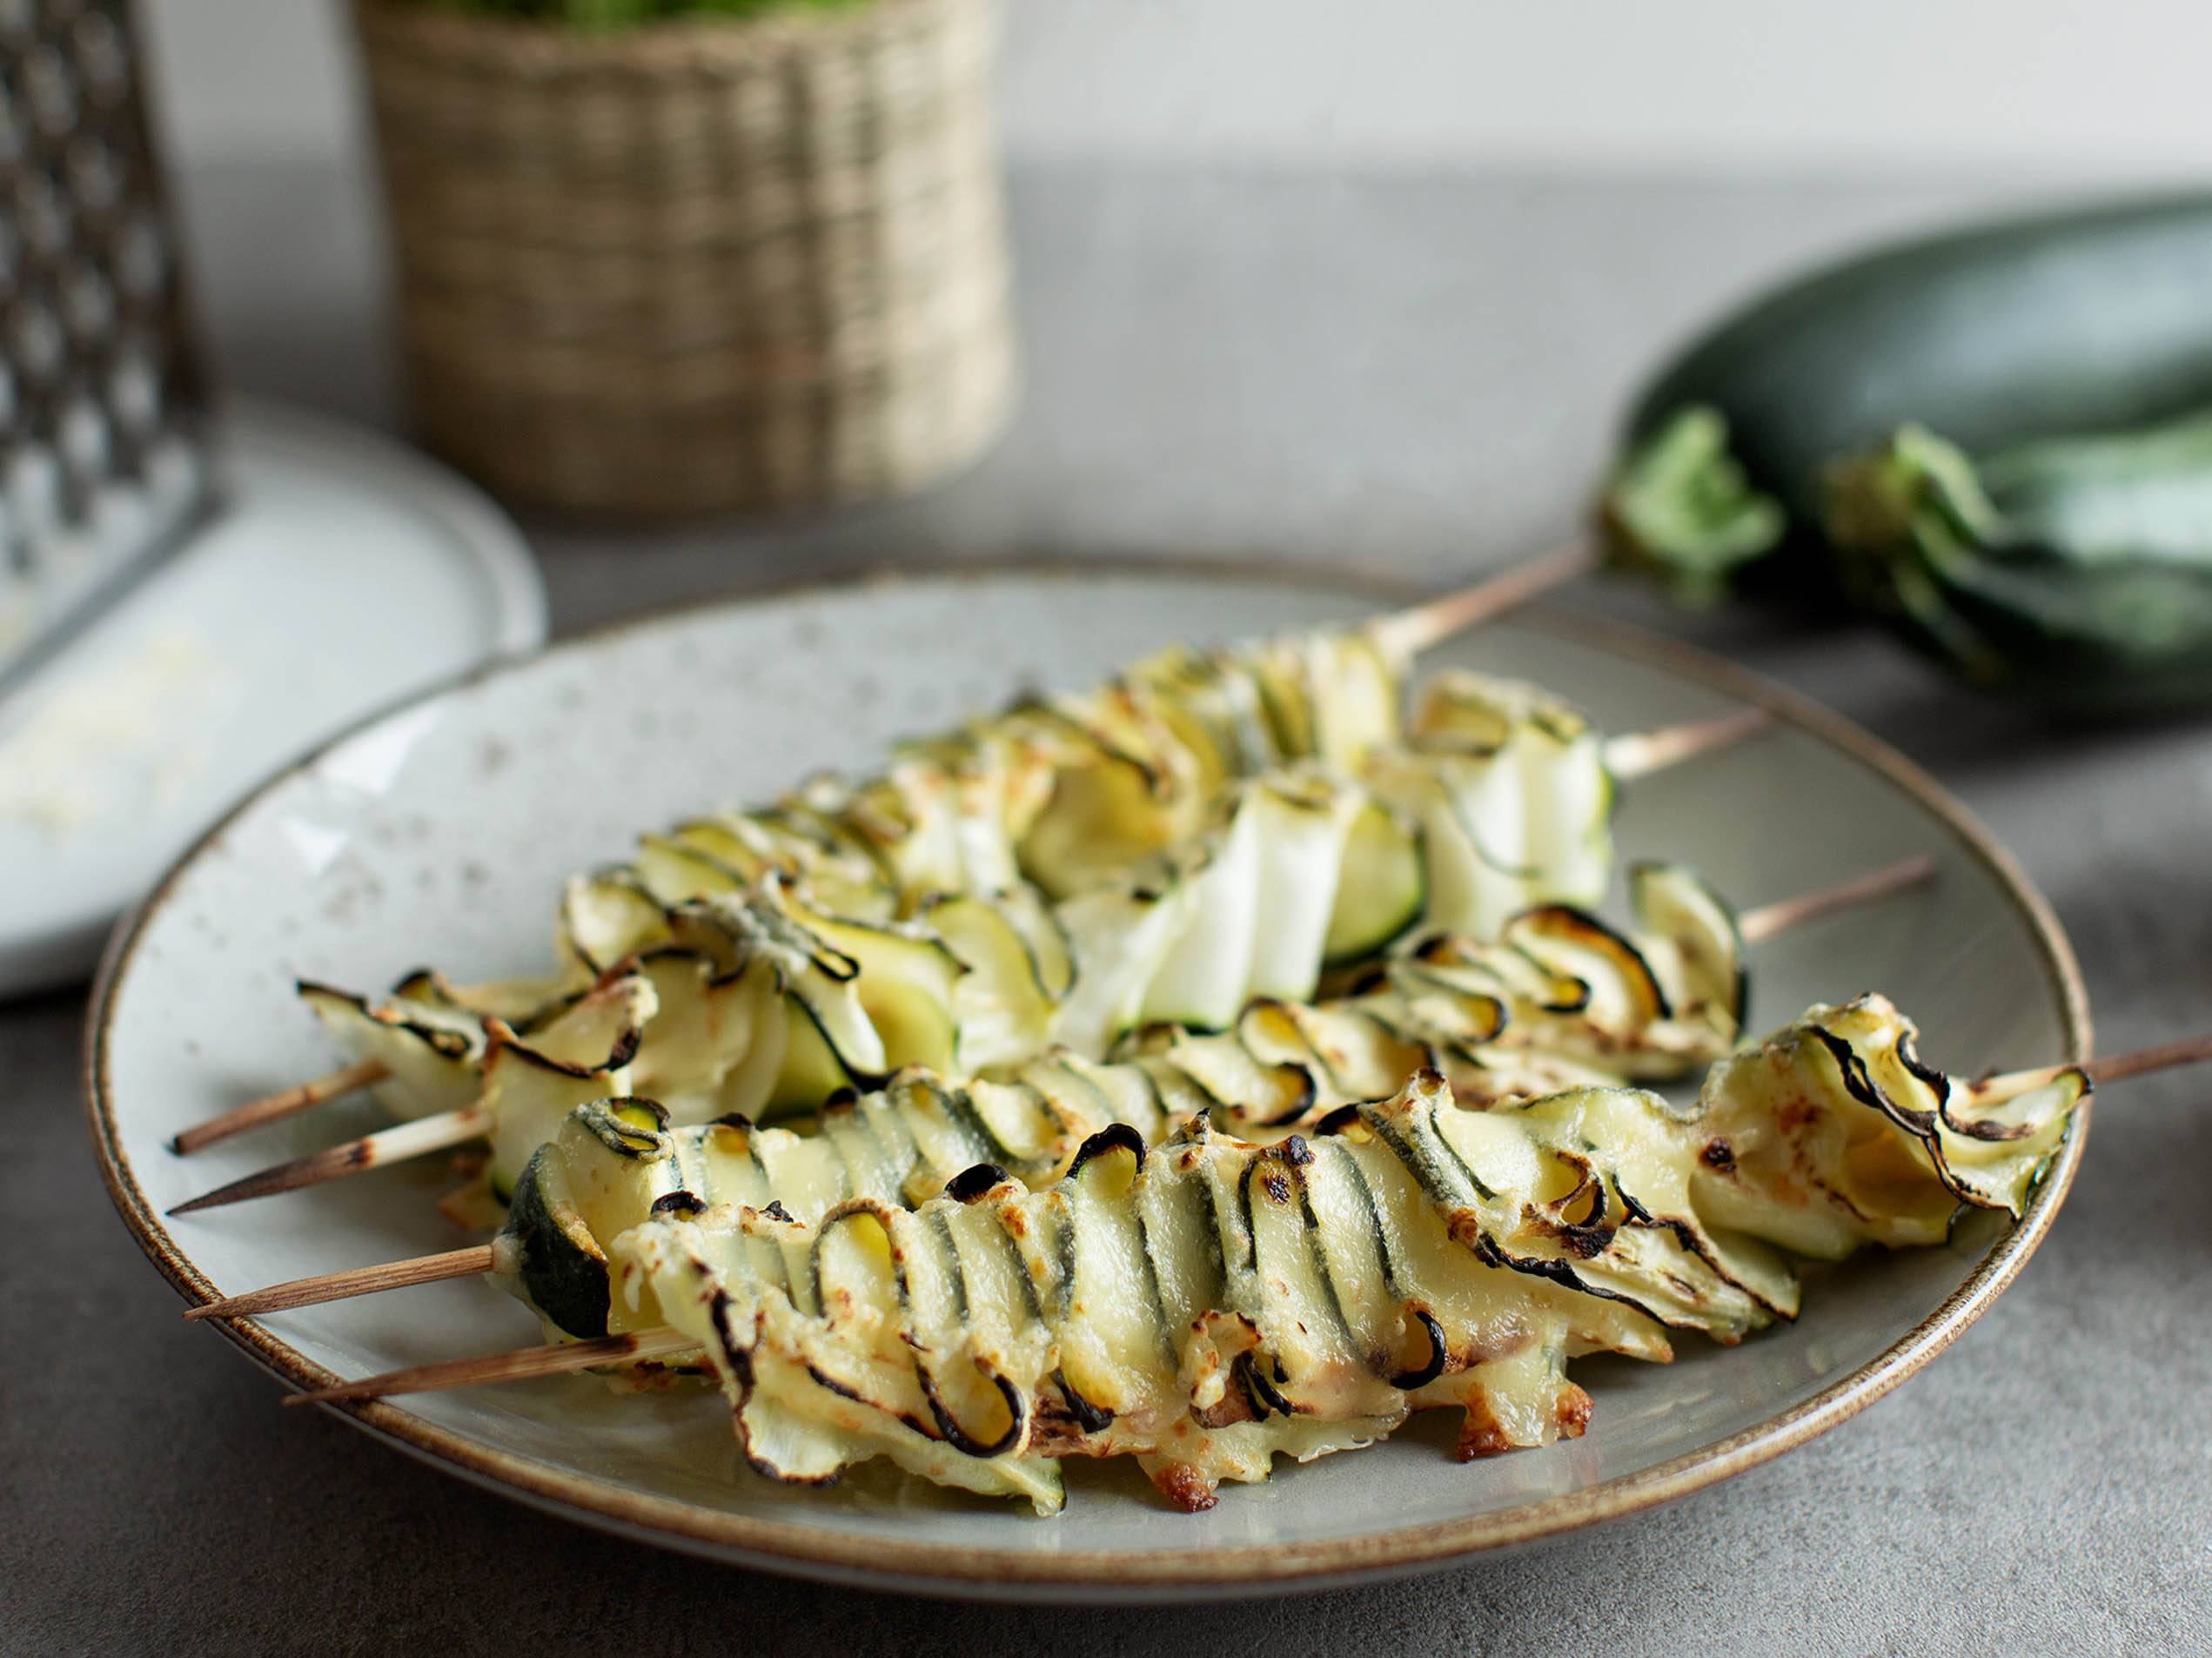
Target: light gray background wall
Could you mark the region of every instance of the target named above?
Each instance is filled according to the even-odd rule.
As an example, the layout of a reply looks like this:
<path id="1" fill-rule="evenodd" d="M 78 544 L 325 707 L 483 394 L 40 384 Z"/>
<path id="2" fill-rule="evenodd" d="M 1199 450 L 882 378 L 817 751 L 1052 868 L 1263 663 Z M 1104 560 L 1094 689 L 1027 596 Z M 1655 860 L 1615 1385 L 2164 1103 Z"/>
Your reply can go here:
<path id="1" fill-rule="evenodd" d="M 1477 164 L 1584 171 L 1819 172 L 1942 169 L 2080 177 L 2172 177 L 2212 167 L 2211 6 L 2190 0 L 1867 0 L 1816 5 L 1792 0 L 1009 0 L 1004 97 L 1009 147 L 1017 158 L 1113 154 L 1175 159 Z M 340 0 L 143 0 L 163 55 L 167 104 L 187 158 L 334 155 L 357 144 Z"/>

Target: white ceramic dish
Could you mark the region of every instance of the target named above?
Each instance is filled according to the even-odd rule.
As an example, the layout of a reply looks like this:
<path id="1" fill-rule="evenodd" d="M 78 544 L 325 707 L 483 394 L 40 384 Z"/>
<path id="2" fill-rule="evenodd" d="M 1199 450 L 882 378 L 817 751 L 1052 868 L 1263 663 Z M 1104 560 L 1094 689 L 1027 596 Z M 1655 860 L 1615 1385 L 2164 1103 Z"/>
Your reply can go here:
<path id="1" fill-rule="evenodd" d="M 498 654 L 527 649 L 545 639 L 545 602 L 536 568 L 510 520 L 459 478 L 377 434 L 300 411 L 248 404 L 222 431 L 228 504 L 218 519 L 55 660 L 0 713 L 0 995 L 62 983 L 89 972 L 116 915 L 144 892 L 184 846 L 245 789 L 315 742 L 390 701 Z M 44 718 L 35 743 L 11 740 Z"/>
<path id="2" fill-rule="evenodd" d="M 189 854 L 111 947 L 91 1030 L 88 1084 L 96 1133 L 118 1206 L 158 1265 L 194 1299 L 293 1276 L 452 1247 L 459 1240 L 431 1207 L 444 1175 L 419 1167 L 168 1221 L 167 1207 L 239 1172 L 372 1126 L 372 1109 L 356 1101 L 182 1161 L 163 1147 L 168 1136 L 251 1093 L 327 1069 L 332 1056 L 288 992 L 297 973 L 374 986 L 427 959 L 473 977 L 537 966 L 548 949 L 550 901 L 565 871 L 624 852 L 633 832 L 727 798 L 766 798 L 814 766 L 865 766 L 893 735 L 935 726 L 1032 682 L 1070 687 L 1170 636 L 1205 641 L 1350 618 L 1380 597 L 1318 576 L 1151 568 L 976 574 L 797 593 L 634 623 L 493 670 L 372 721 L 265 788 Z M 2081 1154 L 2077 1130 L 2017 1228 L 1977 1218 L 1946 1248 L 1860 1260 L 1813 1283 L 1803 1320 L 1726 1352 L 1690 1342 L 1671 1368 L 1591 1362 L 1579 1373 L 1598 1400 L 1591 1433 L 1575 1444 L 1462 1467 L 1448 1457 L 1449 1424 L 1418 1424 L 1387 1445 L 1282 1472 L 1195 1518 L 1165 1514 L 1133 1470 L 1071 1468 L 1069 1511 L 1050 1522 L 868 1470 L 826 1494 L 778 1489 L 743 1472 L 717 1404 L 701 1395 L 619 1401 L 581 1378 L 418 1397 L 352 1412 L 362 1426 L 443 1466 L 583 1520 L 705 1554 L 848 1581 L 978 1595 L 1096 1599 L 1254 1593 L 1411 1569 L 1632 1511 L 1737 1473 L 1852 1415 L 1939 1352 L 2011 1279 L 2048 1226 Z M 1927 779 L 1861 734 L 1715 663 L 1579 622 L 1539 618 L 1495 626 L 1437 653 L 1565 688 L 1616 731 L 1766 701 L 1782 720 L 1758 740 L 1632 787 L 1619 822 L 1625 855 L 1687 854 L 1741 903 L 1776 898 L 1920 850 L 1941 861 L 1932 889 L 1786 936 L 1758 955 L 1753 1022 L 1780 1022 L 1810 1002 L 1881 987 L 1923 1022 L 1930 1059 L 1967 1070 L 2080 1056 L 2088 1046 L 2088 1017 L 2068 950 L 2045 908 L 2000 849 Z M 482 1283 L 467 1279 L 242 1323 L 226 1332 L 290 1380 L 315 1382 L 527 1342 L 533 1320 Z"/>

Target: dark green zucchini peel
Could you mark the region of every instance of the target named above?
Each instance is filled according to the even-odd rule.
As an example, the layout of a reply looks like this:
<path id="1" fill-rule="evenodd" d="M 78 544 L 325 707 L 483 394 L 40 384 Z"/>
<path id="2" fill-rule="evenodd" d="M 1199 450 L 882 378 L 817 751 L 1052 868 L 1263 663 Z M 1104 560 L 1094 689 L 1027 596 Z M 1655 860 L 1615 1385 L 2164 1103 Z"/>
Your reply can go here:
<path id="1" fill-rule="evenodd" d="M 1917 426 L 1906 426 L 1878 449 L 1836 462 L 1827 478 L 1825 528 L 1849 587 L 1914 645 L 1984 686 L 2083 712 L 2153 712 L 2212 700 L 2212 416 L 2198 414 L 2137 433 L 2033 440 L 1974 461 L 1952 442 Z"/>
<path id="2" fill-rule="evenodd" d="M 2101 715 L 2212 705 L 2212 195 L 2048 213 L 1898 243 L 1782 284 L 1709 328 L 1663 367 L 1631 413 L 1623 453 L 1598 510 L 1613 562 L 1655 576 L 1679 599 L 1786 598 L 1827 616 L 1844 607 L 1873 616 L 1973 683 L 2048 708 Z"/>
<path id="3" fill-rule="evenodd" d="M 498 1246 L 504 1252 L 503 1266 L 526 1299 L 565 1335 L 582 1339 L 606 1336 L 610 1303 L 607 1262 L 602 1247 L 566 1197 L 546 1189 L 562 1184 L 555 1155 L 540 1147 L 516 1185 Z"/>

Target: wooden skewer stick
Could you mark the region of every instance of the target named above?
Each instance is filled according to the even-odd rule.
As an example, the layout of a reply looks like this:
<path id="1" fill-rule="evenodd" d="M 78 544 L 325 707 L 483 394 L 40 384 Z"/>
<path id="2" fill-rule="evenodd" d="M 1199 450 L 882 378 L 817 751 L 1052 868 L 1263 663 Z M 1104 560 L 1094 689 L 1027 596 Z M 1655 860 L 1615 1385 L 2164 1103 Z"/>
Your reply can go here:
<path id="1" fill-rule="evenodd" d="M 1518 606 L 1545 591 L 1594 569 L 1601 560 L 1598 548 L 1590 543 L 1576 543 L 1529 560 L 1468 587 L 1376 620 L 1369 627 L 1387 656 L 1408 658 L 1481 622 Z"/>
<path id="2" fill-rule="evenodd" d="M 171 1142 L 172 1151 L 187 1155 L 225 1138 L 293 1116 L 315 1105 L 381 1082 L 390 1073 L 380 1060 L 362 1060 L 328 1075 L 249 1102 L 177 1134 Z"/>
<path id="3" fill-rule="evenodd" d="M 1605 743 L 1606 768 L 1619 780 L 1627 781 L 1645 777 L 1697 756 L 1744 740 L 1772 724 L 1773 716 L 1762 708 L 1750 707 L 1723 715 L 1615 736 Z"/>
<path id="4" fill-rule="evenodd" d="M 2091 1060 L 2081 1067 L 2095 1084 L 2101 1084 L 2115 1080 L 2203 1062 L 2212 1058 L 2212 1035 L 2201 1035 Z"/>
<path id="5" fill-rule="evenodd" d="M 493 1270 L 493 1247 L 487 1243 L 425 1257 L 298 1279 L 187 1309 L 183 1315 L 187 1320 L 244 1316 L 322 1304 L 392 1289 L 486 1273 Z"/>
<path id="6" fill-rule="evenodd" d="M 2109 1082 L 2212 1060 L 2212 1034 L 2191 1037 L 2086 1061 L 2078 1065 L 2057 1064 L 1993 1076 L 1969 1084 L 1970 1091 L 1978 1093 L 2014 1091 L 2045 1085 L 2068 1072 L 2077 1070 L 2084 1072 L 2094 1084 L 2101 1085 Z"/>
<path id="7" fill-rule="evenodd" d="M 285 1406 L 367 1400 L 399 1393 L 437 1391 L 505 1381 L 566 1374 L 628 1360 L 670 1358 L 698 1352 L 696 1342 L 671 1329 L 662 1328 L 642 1332 L 517 1350 L 398 1370 L 325 1388 L 288 1395 L 281 1400 Z"/>
<path id="8" fill-rule="evenodd" d="M 1934 877 L 1936 867 L 1934 858 L 1924 855 L 1907 858 L 1833 885 L 1744 911 L 1739 918 L 1739 931 L 1746 944 L 1759 944 L 1780 934 L 1843 909 L 1854 907 L 1924 883 Z"/>
<path id="9" fill-rule="evenodd" d="M 489 1132 L 494 1115 L 488 1104 L 479 1104 L 403 1124 L 253 1173 L 168 1210 L 172 1217 L 321 1183 L 456 1145 Z"/>

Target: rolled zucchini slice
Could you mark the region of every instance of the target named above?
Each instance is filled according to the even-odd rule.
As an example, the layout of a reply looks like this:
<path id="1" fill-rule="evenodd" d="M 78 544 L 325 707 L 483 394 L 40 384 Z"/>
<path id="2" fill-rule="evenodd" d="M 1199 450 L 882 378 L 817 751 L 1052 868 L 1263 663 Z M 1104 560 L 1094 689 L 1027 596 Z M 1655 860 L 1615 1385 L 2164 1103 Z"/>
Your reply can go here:
<path id="1" fill-rule="evenodd" d="M 482 1018 L 473 1012 L 398 994 L 381 1003 L 312 981 L 300 980 L 297 992 L 352 1060 L 381 1064 L 386 1074 L 370 1089 L 378 1104 L 396 1118 L 407 1120 L 465 1107 L 477 1098 L 485 1041 Z"/>
<path id="2" fill-rule="evenodd" d="M 1733 1038 L 1747 1017 L 1749 990 L 1748 952 L 1733 908 L 1696 872 L 1679 863 L 1646 862 L 1632 866 L 1629 876 L 1630 896 L 1645 957 L 1677 1018 L 1709 1019 Z"/>
<path id="3" fill-rule="evenodd" d="M 649 1218 L 660 1182 L 654 1177 L 674 1162 L 666 1110 L 650 1099 L 617 1098 L 588 1103 L 575 1109 L 557 1136 L 537 1149 L 515 1183 L 505 1224 L 494 1243 L 494 1279 L 539 1312 L 552 1338 L 587 1339 L 607 1335 L 609 1299 L 607 1254 L 601 1242 Z M 627 1178 L 613 1179 L 601 1165 L 609 1158 L 639 1167 Z M 580 1137 L 588 1137 L 596 1156 L 586 1157 Z"/>
<path id="4" fill-rule="evenodd" d="M 629 1067 L 640 1050 L 644 1027 L 655 1010 L 655 991 L 648 977 L 633 971 L 610 979 L 528 1040 L 493 1021 L 482 1075 L 482 1100 L 492 1111 L 490 1179 L 495 1194 L 508 1198 L 537 1148 L 557 1133 L 565 1118 L 580 1104 L 632 1093 Z"/>
<path id="5" fill-rule="evenodd" d="M 613 865 L 571 880 L 564 889 L 558 923 L 558 942 L 562 960 L 588 982 L 628 958 L 667 939 L 667 909 L 642 877 L 629 869 Z"/>
<path id="6" fill-rule="evenodd" d="M 1041 958 L 1031 933 L 1016 920 L 1017 910 L 1002 896 L 962 895 L 935 900 L 923 912 L 923 921 L 964 970 L 949 988 L 959 1070 L 973 1072 L 1026 1059 L 1049 1044 L 1058 997 L 1065 993 L 1066 978 L 1054 970 L 1056 962 Z"/>
<path id="7" fill-rule="evenodd" d="M 1263 874 L 1269 859 L 1264 842 L 1263 814 L 1254 800 L 1240 805 L 1219 838 L 1203 853 L 1203 865 L 1169 876 L 1179 890 L 1181 916 L 1175 936 L 1148 977 L 1137 1006 L 1137 1017 L 1217 1030 L 1230 1021 L 1249 998 L 1261 913 Z"/>
<path id="8" fill-rule="evenodd" d="M 1719 1224 L 1773 1239 L 1797 1254 L 1833 1259 L 1867 1242 L 1898 1248 L 1942 1242 L 1961 1204 L 2018 1216 L 2090 1090 L 2085 1073 L 2070 1069 L 2041 1082 L 1971 1084 L 1928 1067 L 1918 1058 L 1916 1029 L 1885 997 L 1867 994 L 1843 1004 L 1813 1008 L 1799 1021 L 1715 1066 L 1699 1098 L 1698 1122 L 1708 1137 L 1693 1184 L 1697 1200 Z M 1793 1170 L 1793 1157 L 1809 1157 L 1820 1179 L 1809 1194 Z"/>
<path id="9" fill-rule="evenodd" d="M 1200 826 L 1228 782 L 1308 757 L 1338 769 L 1357 769 L 1372 749 L 1400 736 L 1403 664 L 1386 660 L 1371 635 L 1364 631 L 1310 635 L 1204 655 L 1177 648 L 1140 661 L 1102 693 L 1029 706 L 1021 715 L 1072 742 L 1073 762 L 1061 768 L 1051 798 L 1021 841 L 1022 864 L 1029 877 L 1055 898 L 1072 896 L 1186 838 Z"/>
<path id="10" fill-rule="evenodd" d="M 1411 748 L 1379 752 L 1371 758 L 1365 777 L 1383 798 L 1419 822 L 1426 867 L 1424 928 L 1493 938 L 1508 917 L 1535 903 L 1593 904 L 1602 897 L 1610 875 L 1612 786 L 1595 729 L 1580 712 L 1526 684 L 1454 671 L 1432 681 L 1414 718 Z"/>

